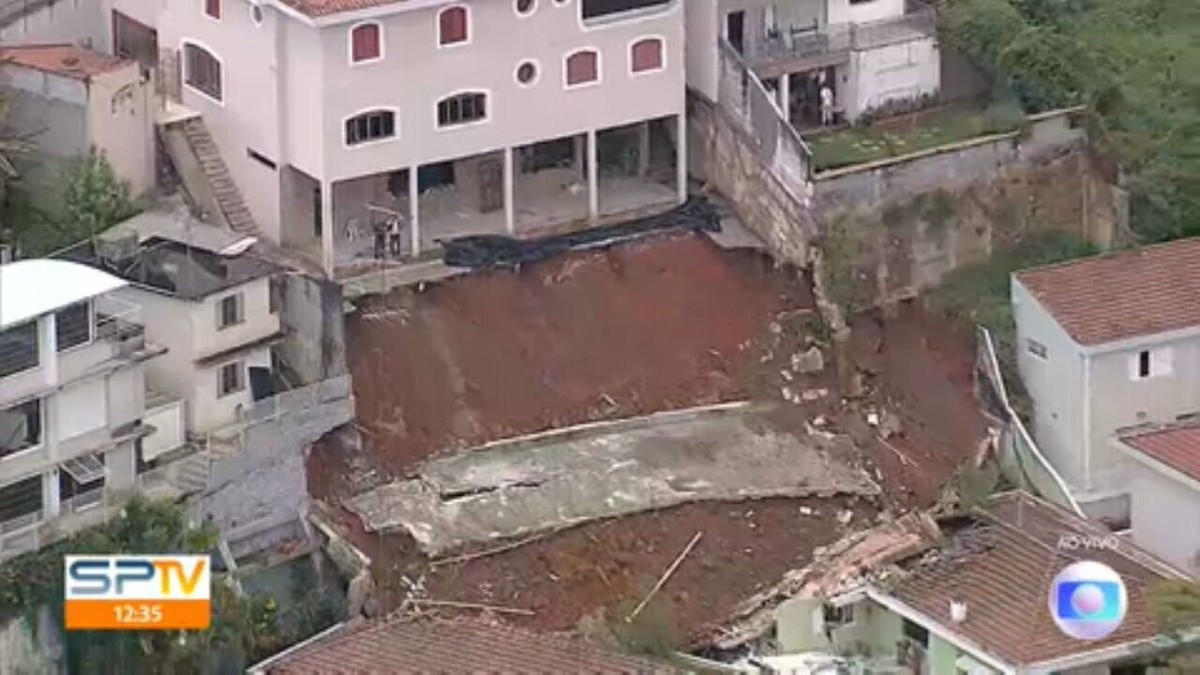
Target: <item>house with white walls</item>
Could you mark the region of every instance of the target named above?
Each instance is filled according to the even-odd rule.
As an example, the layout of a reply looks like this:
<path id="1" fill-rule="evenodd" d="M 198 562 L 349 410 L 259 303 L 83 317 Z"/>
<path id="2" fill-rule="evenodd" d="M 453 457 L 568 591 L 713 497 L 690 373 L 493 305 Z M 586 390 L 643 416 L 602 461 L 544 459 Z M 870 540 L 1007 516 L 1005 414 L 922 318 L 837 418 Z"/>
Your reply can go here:
<path id="1" fill-rule="evenodd" d="M 385 258 L 408 259 L 435 250 L 442 240 L 470 234 L 534 235 L 619 220 L 672 208 L 686 197 L 684 0 L 354 0 L 101 0 L 110 34 L 104 42 L 114 53 L 141 60 L 153 73 L 166 105 L 157 118 L 164 142 L 194 203 L 215 222 L 269 239 L 321 263 L 328 274 L 374 262 L 376 227 L 397 221 L 403 234 L 395 244 L 389 239 Z"/>
<path id="2" fill-rule="evenodd" d="M 821 90 L 828 86 L 833 96 L 834 123 L 853 122 L 866 115 L 885 113 L 897 107 L 915 106 L 938 95 L 940 87 L 940 57 L 933 6 L 916 0 L 696 0 L 688 6 L 688 83 L 693 89 L 716 101 L 722 48 L 734 51 L 776 97 L 781 114 L 799 131 L 821 125 Z"/>
<path id="3" fill-rule="evenodd" d="M 113 275 L 69 261 L 35 259 L 0 265 L 0 560 L 27 551 L 102 521 L 131 496 L 144 491 L 148 463 L 143 455 L 144 444 L 152 442 L 167 447 L 182 443 L 180 431 L 165 423 L 159 430 L 150 418 L 170 419 L 178 410 L 178 403 L 159 396 L 148 415 L 144 370 L 166 351 L 146 337 L 143 309 L 119 296 L 128 283 Z"/>
<path id="4" fill-rule="evenodd" d="M 1040 448 L 1089 516 L 1106 519 L 1118 528 L 1131 527 L 1134 541 L 1185 569 L 1194 569 L 1200 542 L 1200 531 L 1183 518 L 1200 504 L 1190 480 L 1191 455 L 1198 448 L 1188 425 L 1200 412 L 1200 237 L 1102 255 L 1019 272 L 1013 276 L 1011 290 L 1016 329 L 1017 365 L 1033 406 L 1033 433 Z"/>

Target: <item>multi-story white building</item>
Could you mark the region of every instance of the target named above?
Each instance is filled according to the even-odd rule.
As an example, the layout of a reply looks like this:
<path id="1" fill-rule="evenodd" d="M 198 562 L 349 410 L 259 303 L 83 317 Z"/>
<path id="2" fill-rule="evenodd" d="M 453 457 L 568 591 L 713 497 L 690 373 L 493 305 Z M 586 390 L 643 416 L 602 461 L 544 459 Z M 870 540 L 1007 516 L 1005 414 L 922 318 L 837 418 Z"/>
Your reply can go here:
<path id="1" fill-rule="evenodd" d="M 0 558 L 36 548 L 48 541 L 95 523 L 137 490 L 146 464 L 140 455 L 142 440 L 170 432 L 145 423 L 144 367 L 166 351 L 145 339 L 140 308 L 115 296 L 127 283 L 111 275 L 79 264 L 55 260 L 28 260 L 0 266 Z"/>
<path id="2" fill-rule="evenodd" d="M 138 58 L 157 71 L 162 90 L 179 99 L 161 119 L 164 131 L 189 125 L 199 169 L 209 171 L 221 161 L 229 170 L 213 177 L 218 203 L 229 194 L 229 177 L 262 234 L 293 249 L 313 254 L 330 271 L 373 256 L 373 214 L 399 214 L 403 219 L 403 257 L 422 253 L 444 238 L 481 233 L 524 235 L 601 222 L 674 206 L 686 196 L 684 42 L 683 0 L 158 0 L 104 0 L 113 33 L 109 45 L 116 53 Z M 193 125 L 201 119 L 220 158 Z M 237 220 L 242 208 L 219 206 Z"/>
<path id="3" fill-rule="evenodd" d="M 940 59 L 933 7 L 915 0 L 695 0 L 688 2 L 688 85 L 716 100 L 719 87 L 721 38 L 776 95 L 784 117 L 800 130 L 821 125 L 821 88 L 828 86 L 833 96 L 835 121 L 854 121 L 873 111 L 886 111 L 890 104 L 912 105 L 937 94 L 940 88 Z"/>

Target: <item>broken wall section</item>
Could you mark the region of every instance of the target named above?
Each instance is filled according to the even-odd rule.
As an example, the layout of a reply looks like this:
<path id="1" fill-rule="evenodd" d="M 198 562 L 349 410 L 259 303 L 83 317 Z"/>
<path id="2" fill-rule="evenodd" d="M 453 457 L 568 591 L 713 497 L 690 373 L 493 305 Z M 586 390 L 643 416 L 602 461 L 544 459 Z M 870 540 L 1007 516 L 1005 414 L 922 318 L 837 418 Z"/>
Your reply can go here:
<path id="1" fill-rule="evenodd" d="M 1036 230 L 1055 229 L 1073 233 L 1102 247 L 1111 246 L 1126 219 L 1121 189 L 1102 173 L 1090 156 L 1080 109 L 1070 109 L 1032 116 L 1023 130 L 826 173 L 814 177 L 815 205 L 824 227 L 822 245 L 827 265 L 827 283 L 836 302 L 851 308 L 866 308 L 912 297 L 939 284 L 948 271 L 980 261 Z"/>

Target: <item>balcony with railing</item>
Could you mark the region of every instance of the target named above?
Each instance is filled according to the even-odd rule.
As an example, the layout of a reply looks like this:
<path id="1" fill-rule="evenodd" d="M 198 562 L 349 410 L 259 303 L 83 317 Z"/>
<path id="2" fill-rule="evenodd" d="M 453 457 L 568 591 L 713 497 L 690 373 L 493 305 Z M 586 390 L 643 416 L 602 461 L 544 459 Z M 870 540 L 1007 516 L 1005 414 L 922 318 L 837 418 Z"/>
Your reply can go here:
<path id="1" fill-rule="evenodd" d="M 936 15 L 932 6 L 910 2 L 905 13 L 899 16 L 869 22 L 822 25 L 763 28 L 757 39 L 748 41 L 744 57 L 749 65 L 762 77 L 775 77 L 783 73 L 834 65 L 848 60 L 850 52 L 870 50 L 932 37 L 936 34 Z"/>

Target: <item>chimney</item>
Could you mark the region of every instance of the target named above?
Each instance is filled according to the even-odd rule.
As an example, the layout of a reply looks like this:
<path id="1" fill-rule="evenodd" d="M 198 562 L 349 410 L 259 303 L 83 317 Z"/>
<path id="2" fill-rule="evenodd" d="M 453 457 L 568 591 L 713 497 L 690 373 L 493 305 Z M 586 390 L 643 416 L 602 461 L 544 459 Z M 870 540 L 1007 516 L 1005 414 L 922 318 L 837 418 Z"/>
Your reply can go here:
<path id="1" fill-rule="evenodd" d="M 966 620 L 967 616 L 968 607 L 966 603 L 961 601 L 951 600 L 950 603 L 950 614 L 952 621 L 956 624 L 961 624 Z"/>

